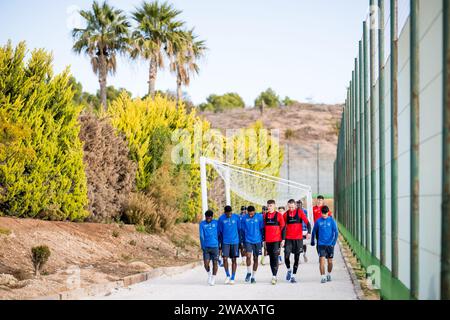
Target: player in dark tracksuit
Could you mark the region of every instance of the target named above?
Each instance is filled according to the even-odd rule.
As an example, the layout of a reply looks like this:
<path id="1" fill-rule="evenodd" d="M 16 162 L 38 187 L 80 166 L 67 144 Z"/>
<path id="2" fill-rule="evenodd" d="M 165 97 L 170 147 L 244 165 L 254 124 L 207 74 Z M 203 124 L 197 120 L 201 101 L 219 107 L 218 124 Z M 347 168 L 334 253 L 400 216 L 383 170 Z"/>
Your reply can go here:
<path id="1" fill-rule="evenodd" d="M 297 273 L 298 268 L 300 259 L 300 255 L 303 250 L 303 224 L 307 225 L 308 231 L 308 237 L 311 233 L 311 226 L 306 215 L 303 210 L 297 208 L 295 200 L 291 199 L 288 203 L 288 211 L 284 214 L 284 219 L 286 223 L 286 230 L 285 253 L 285 263 L 288 270 L 286 280 L 292 283 L 296 283 L 295 277 Z M 290 258 L 291 253 L 295 254 L 294 255 L 294 263 L 293 270 L 291 269 Z"/>
<path id="2" fill-rule="evenodd" d="M 318 219 L 314 226 L 312 234 L 311 246 L 315 246 L 315 241 L 317 238 L 317 249 L 320 259 L 320 263 L 321 283 L 331 282 L 331 273 L 333 268 L 334 248 L 336 244 L 338 237 L 338 230 L 337 225 L 333 217 L 329 216 L 329 209 L 326 205 L 322 209 L 322 218 Z M 328 262 L 328 272 L 325 277 L 325 258 Z"/>
<path id="3" fill-rule="evenodd" d="M 270 260 L 270 264 L 273 276 L 271 281 L 272 285 L 276 285 L 277 281 L 278 265 L 278 258 L 280 254 L 280 249 L 284 246 L 285 232 L 285 222 L 283 216 L 279 212 L 275 211 L 275 200 L 270 200 L 267 202 L 268 206 L 268 212 L 264 216 L 264 230 L 265 248 L 269 254 Z"/>

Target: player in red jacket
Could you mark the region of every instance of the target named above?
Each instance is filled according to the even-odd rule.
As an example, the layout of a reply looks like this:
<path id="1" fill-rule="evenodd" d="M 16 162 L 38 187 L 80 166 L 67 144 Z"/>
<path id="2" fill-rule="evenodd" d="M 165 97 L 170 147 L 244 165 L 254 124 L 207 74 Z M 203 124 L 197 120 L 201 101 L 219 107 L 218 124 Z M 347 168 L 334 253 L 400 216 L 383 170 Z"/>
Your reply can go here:
<path id="1" fill-rule="evenodd" d="M 303 209 L 298 208 L 295 200 L 291 199 L 288 203 L 288 211 L 285 213 L 284 218 L 286 224 L 285 257 L 285 263 L 288 270 L 286 280 L 292 283 L 297 283 L 295 278 L 298 268 L 300 259 L 300 255 L 303 250 L 303 224 L 307 226 L 308 233 L 306 237 L 309 239 L 311 232 L 311 225 Z M 292 252 L 294 255 L 294 266 L 292 271 L 289 258 Z"/>
<path id="2" fill-rule="evenodd" d="M 313 211 L 314 223 L 316 223 L 321 217 L 322 219 L 322 209 L 325 205 L 324 197 L 320 195 L 317 198 L 316 206 L 313 207 Z M 332 217 L 333 215 L 331 211 L 329 211 L 329 216 Z"/>
<path id="3" fill-rule="evenodd" d="M 277 281 L 278 265 L 278 258 L 280 254 L 280 249 L 284 246 L 285 232 L 285 223 L 284 218 L 279 212 L 275 211 L 276 207 L 276 204 L 274 200 L 270 200 L 267 202 L 268 208 L 268 212 L 264 216 L 264 238 L 265 242 L 264 246 L 268 253 L 270 258 L 270 264 L 272 272 L 272 285 L 276 285 Z"/>

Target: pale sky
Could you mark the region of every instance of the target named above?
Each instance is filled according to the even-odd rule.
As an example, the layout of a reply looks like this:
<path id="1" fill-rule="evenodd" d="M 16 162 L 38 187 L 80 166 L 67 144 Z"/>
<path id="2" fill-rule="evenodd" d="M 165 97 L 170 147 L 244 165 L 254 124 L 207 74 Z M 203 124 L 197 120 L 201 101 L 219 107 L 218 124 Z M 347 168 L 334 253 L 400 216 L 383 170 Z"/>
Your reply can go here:
<path id="1" fill-rule="evenodd" d="M 175 7 L 183 11 L 182 18 L 188 25 L 196 28 L 196 33 L 207 42 L 208 49 L 206 57 L 200 62 L 201 72 L 193 80 L 190 87 L 184 89 L 195 103 L 204 102 L 207 96 L 214 93 L 238 92 L 248 105 L 253 105 L 254 100 L 261 91 L 271 87 L 282 97 L 287 96 L 303 102 L 312 97 L 314 102 L 339 103 L 345 101 L 346 87 L 350 80 L 356 54 L 358 41 L 361 37 L 362 23 L 368 12 L 368 0 L 174 0 Z M 58 73 L 70 64 L 72 73 L 83 85 L 84 90 L 95 93 L 98 88 L 98 80 L 92 71 L 88 57 L 72 53 L 73 43 L 69 27 L 76 19 L 75 9 L 89 9 L 92 1 L 82 0 L 0 0 L 0 39 L 2 46 L 9 38 L 15 44 L 25 39 L 29 48 L 44 48 L 53 52 L 55 69 Z M 108 79 L 108 84 L 125 88 L 137 96 L 145 95 L 147 91 L 148 64 L 143 62 L 137 63 L 124 58 L 119 60 L 118 73 Z M 175 76 L 164 70 L 157 79 L 157 90 L 175 90 Z M 110 4 L 129 12 L 142 1 L 108 0 Z"/>

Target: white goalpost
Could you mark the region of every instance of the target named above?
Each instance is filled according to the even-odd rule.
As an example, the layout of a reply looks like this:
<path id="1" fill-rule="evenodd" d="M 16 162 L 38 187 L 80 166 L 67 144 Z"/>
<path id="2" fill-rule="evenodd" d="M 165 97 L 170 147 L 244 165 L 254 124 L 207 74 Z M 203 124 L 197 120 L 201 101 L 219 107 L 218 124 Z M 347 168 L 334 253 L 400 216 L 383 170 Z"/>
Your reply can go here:
<path id="1" fill-rule="evenodd" d="M 212 166 L 223 180 L 225 185 L 225 197 L 227 205 L 231 205 L 231 191 L 246 201 L 263 206 L 271 199 L 275 200 L 278 206 L 285 206 L 290 199 L 301 200 L 306 204 L 306 208 L 308 212 L 308 219 L 312 218 L 312 187 L 293 181 L 276 177 L 260 172 L 255 171 L 216 160 L 210 159 L 202 156 L 200 159 L 201 182 L 202 204 L 203 215 L 208 209 L 207 165 Z"/>

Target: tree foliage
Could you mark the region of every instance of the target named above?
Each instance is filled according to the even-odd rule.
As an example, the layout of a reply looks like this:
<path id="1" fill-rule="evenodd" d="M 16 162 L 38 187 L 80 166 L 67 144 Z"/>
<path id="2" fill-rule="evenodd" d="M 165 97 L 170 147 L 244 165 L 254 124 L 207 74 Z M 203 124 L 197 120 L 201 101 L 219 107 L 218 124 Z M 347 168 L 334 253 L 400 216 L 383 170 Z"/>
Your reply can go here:
<path id="1" fill-rule="evenodd" d="M 75 104 L 83 106 L 83 108 L 89 111 L 92 111 L 98 114 L 102 112 L 101 105 L 101 93 L 99 89 L 95 95 L 88 92 L 83 91 L 83 87 L 81 83 L 76 80 L 72 75 L 69 82 L 72 86 L 72 90 L 74 91 L 74 96 L 73 100 Z M 122 92 L 126 92 L 129 96 L 133 95 L 129 91 L 123 88 L 118 88 L 118 89 L 113 86 L 107 86 L 106 89 L 107 100 L 112 101 L 116 100 Z"/>
<path id="2" fill-rule="evenodd" d="M 239 94 L 235 93 L 227 93 L 223 95 L 217 95 L 213 94 L 208 97 L 206 103 L 200 105 L 199 108 L 202 111 L 208 111 L 221 112 L 229 109 L 240 108 L 245 108 L 245 102 Z"/>
<path id="3" fill-rule="evenodd" d="M 76 28 L 72 30 L 72 36 L 74 41 L 73 50 L 79 54 L 83 53 L 89 57 L 91 62 L 93 72 L 98 76 L 100 87 L 100 101 L 105 110 L 107 107 L 107 93 L 106 91 L 108 74 L 115 74 L 117 67 L 117 54 L 124 53 L 129 49 L 129 31 L 130 25 L 124 12 L 111 6 L 105 1 L 101 4 L 96 1 L 93 1 L 91 11 L 81 10 L 80 14 L 86 23 L 86 28 Z"/>
<path id="4" fill-rule="evenodd" d="M 283 101 L 282 102 L 284 106 L 292 106 L 298 103 L 297 101 L 292 99 L 287 96 L 283 99 Z"/>
<path id="5" fill-rule="evenodd" d="M 273 89 L 269 88 L 258 96 L 255 101 L 255 107 L 259 107 L 261 106 L 263 101 L 264 101 L 265 107 L 271 108 L 280 106 L 280 98 Z"/>
<path id="6" fill-rule="evenodd" d="M 68 69 L 59 75 L 53 76 L 51 55 L 42 50 L 34 50 L 29 60 L 25 62 L 26 46 L 21 42 L 15 49 L 10 42 L 0 49 L 0 112 L 1 118 L 0 155 L 0 212 L 6 215 L 57 220 L 82 220 L 89 214 L 86 210 L 87 202 L 86 176 L 84 170 L 82 144 L 78 137 L 79 127 L 77 119 L 82 109 L 73 104 L 73 94 L 69 82 L 70 78 Z"/>

